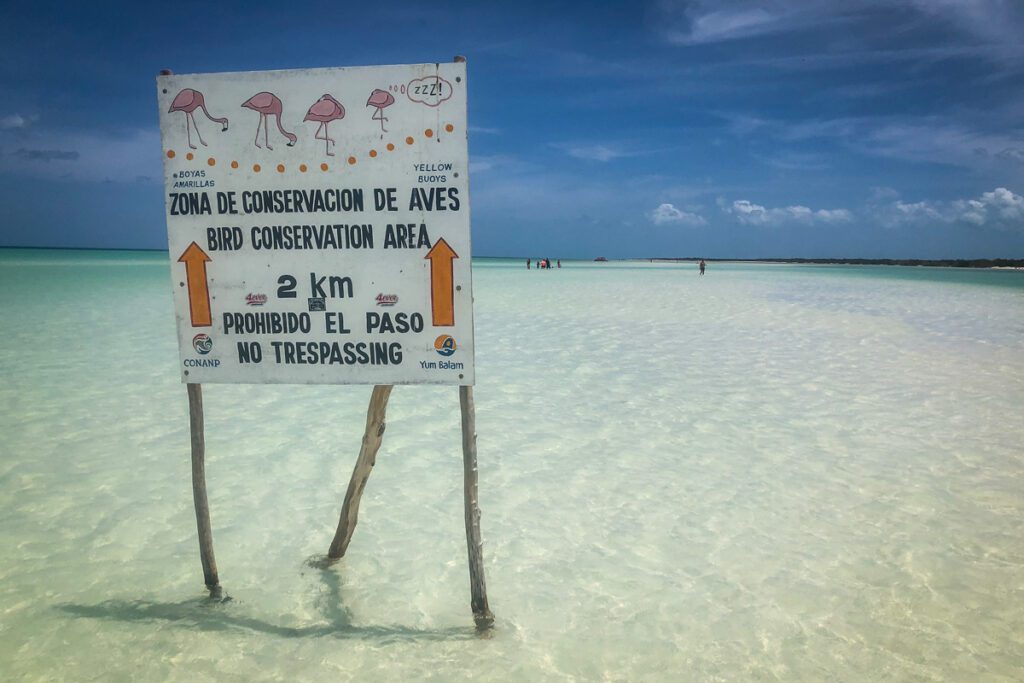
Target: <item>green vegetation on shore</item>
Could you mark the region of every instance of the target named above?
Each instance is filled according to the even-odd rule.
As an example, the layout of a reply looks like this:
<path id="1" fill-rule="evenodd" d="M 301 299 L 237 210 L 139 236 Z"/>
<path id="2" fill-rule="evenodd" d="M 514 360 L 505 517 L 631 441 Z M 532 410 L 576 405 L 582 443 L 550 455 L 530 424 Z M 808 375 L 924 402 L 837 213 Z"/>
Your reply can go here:
<path id="1" fill-rule="evenodd" d="M 871 259 L 849 258 L 771 258 L 749 259 L 727 259 L 705 258 L 704 261 L 718 261 L 764 263 L 815 264 L 868 265 L 951 267 L 976 268 L 1024 268 L 1024 259 L 939 259 L 935 260 L 913 259 Z M 644 260 L 657 261 L 691 261 L 696 262 L 702 259 L 698 257 L 687 257 L 683 258 L 653 258 Z"/>

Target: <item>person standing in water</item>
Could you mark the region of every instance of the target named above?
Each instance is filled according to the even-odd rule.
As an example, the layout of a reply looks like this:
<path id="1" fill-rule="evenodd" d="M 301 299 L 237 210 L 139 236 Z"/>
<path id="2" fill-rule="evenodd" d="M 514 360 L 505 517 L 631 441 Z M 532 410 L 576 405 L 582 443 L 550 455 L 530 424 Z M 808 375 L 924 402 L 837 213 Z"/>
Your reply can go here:
<path id="1" fill-rule="evenodd" d="M 531 259 L 528 258 L 526 262 L 527 268 L 528 270 L 531 269 Z"/>
<path id="2" fill-rule="evenodd" d="M 702 276 L 705 274 L 705 270 L 706 266 L 705 261 L 701 258 L 699 265 L 699 275 Z"/>

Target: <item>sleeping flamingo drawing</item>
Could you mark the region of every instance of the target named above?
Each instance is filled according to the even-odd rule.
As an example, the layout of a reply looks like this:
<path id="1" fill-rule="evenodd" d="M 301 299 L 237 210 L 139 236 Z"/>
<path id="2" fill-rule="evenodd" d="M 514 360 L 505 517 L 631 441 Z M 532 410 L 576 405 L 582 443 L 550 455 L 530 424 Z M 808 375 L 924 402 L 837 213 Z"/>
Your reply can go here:
<path id="1" fill-rule="evenodd" d="M 285 130 L 282 125 L 281 118 L 283 107 L 281 100 L 274 94 L 267 92 L 260 92 L 250 98 L 240 106 L 251 109 L 259 113 L 260 117 L 258 124 L 254 143 L 257 148 L 261 147 L 258 142 L 260 127 L 264 129 L 264 145 L 267 149 L 274 150 L 269 141 L 267 116 L 271 115 L 275 117 L 278 131 L 289 140 L 288 146 L 293 146 L 297 140 L 297 136 Z"/>
<path id="2" fill-rule="evenodd" d="M 200 133 L 194 118 L 194 112 L 198 107 L 211 121 L 222 124 L 222 132 L 228 131 L 228 118 L 216 118 L 210 115 L 206 108 L 203 94 L 197 90 L 186 88 L 180 91 L 174 98 L 168 112 L 182 111 L 186 116 L 186 125 L 188 145 L 190 149 L 198 149 L 191 141 L 191 128 L 195 128 L 200 142 L 203 146 L 207 146 Z"/>
<path id="3" fill-rule="evenodd" d="M 388 120 L 383 114 L 383 109 L 395 103 L 395 99 L 389 92 L 379 89 L 374 89 L 367 102 L 366 106 L 373 106 L 377 111 L 371 118 L 380 122 L 382 133 L 387 132 L 384 126 L 384 122 Z"/>
<path id="4" fill-rule="evenodd" d="M 327 156 L 334 156 L 329 147 L 336 142 L 329 137 L 327 128 L 330 121 L 344 119 L 345 113 L 344 106 L 329 94 L 325 94 L 310 107 L 303 121 L 316 121 L 320 124 L 313 138 L 325 141 L 325 151 Z M 322 130 L 324 137 L 319 137 Z"/>

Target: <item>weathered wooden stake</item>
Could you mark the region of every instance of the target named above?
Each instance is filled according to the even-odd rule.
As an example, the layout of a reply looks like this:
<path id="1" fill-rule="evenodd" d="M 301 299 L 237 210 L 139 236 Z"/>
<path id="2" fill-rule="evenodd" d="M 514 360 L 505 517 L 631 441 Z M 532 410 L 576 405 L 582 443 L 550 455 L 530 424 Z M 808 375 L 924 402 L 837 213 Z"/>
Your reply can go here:
<path id="1" fill-rule="evenodd" d="M 465 519 L 469 564 L 471 595 L 471 606 L 477 626 L 490 627 L 494 619 L 489 607 L 486 592 L 480 525 L 480 511 L 478 503 L 478 475 L 475 420 L 475 411 L 472 386 L 460 386 L 459 391 L 462 422 L 462 434 L 464 469 L 464 493 Z"/>
<path id="2" fill-rule="evenodd" d="M 356 464 L 352 474 L 344 500 L 336 533 L 328 552 L 328 559 L 338 559 L 343 557 L 351 540 L 358 517 L 358 509 L 362 494 L 371 471 L 375 463 L 375 457 L 380 447 L 385 429 L 386 406 L 394 385 L 376 385 L 373 390 L 369 404 L 365 430 Z"/>
<path id="3" fill-rule="evenodd" d="M 201 385 L 189 383 L 187 387 L 189 402 L 189 409 L 191 436 L 191 456 L 193 493 L 202 566 L 206 586 L 212 590 L 220 586 L 214 553 L 211 524 L 205 482 L 205 453 L 204 420 Z"/>

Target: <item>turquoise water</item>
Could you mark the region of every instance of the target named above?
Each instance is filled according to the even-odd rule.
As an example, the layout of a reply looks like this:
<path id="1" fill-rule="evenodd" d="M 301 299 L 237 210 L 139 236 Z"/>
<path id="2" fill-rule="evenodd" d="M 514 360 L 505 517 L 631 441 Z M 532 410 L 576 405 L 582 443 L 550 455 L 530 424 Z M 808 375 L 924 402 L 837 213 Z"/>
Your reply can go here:
<path id="1" fill-rule="evenodd" d="M 361 435 L 369 387 L 207 386 L 207 472 L 217 558 L 227 603 L 204 597 L 191 499 L 186 395 L 180 384 L 166 253 L 0 250 L 0 304 L 5 342 L 0 352 L 0 668 L 7 680 L 524 680 L 1021 680 L 1024 670 L 1024 272 L 712 263 L 702 279 L 691 264 L 565 263 L 562 271 L 526 271 L 517 259 L 474 262 L 482 532 L 494 631 L 481 637 L 470 620 L 462 505 L 459 415 L 455 388 L 397 387 L 389 407 L 388 427 L 347 558 L 328 569 L 317 561 L 329 545 Z"/>

